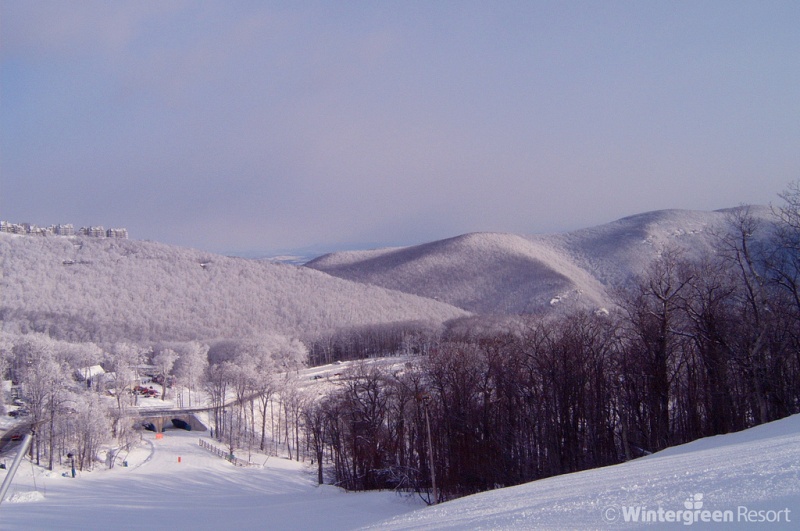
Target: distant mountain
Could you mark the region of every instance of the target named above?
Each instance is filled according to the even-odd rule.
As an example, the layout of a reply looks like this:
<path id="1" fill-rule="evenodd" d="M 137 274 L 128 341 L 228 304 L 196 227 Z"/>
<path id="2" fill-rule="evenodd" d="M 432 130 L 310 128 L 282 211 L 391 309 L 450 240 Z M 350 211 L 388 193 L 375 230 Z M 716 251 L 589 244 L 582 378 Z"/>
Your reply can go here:
<path id="1" fill-rule="evenodd" d="M 222 253 L 227 256 L 247 258 L 271 261 L 271 262 L 295 265 L 302 265 L 320 256 L 331 253 L 336 252 L 374 248 L 380 246 L 380 244 L 372 243 L 346 243 L 326 244 L 319 244 L 296 248 L 274 249 L 267 251 L 260 251 L 230 252 Z"/>
<path id="2" fill-rule="evenodd" d="M 149 341 L 229 338 L 269 334 L 313 338 L 337 328 L 403 321 L 422 320 L 437 323 L 471 314 L 511 314 L 567 311 L 577 308 L 595 309 L 610 306 L 610 291 L 644 270 L 665 246 L 680 247 L 689 257 L 712 251 L 731 211 L 662 210 L 624 218 L 604 225 L 562 234 L 524 236 L 500 233 L 473 233 L 409 247 L 337 252 L 316 258 L 303 267 L 261 260 L 229 257 L 158 243 L 109 238 L 0 234 L 0 320 L 3 330 L 13 332 L 37 331 L 76 341 Z M 751 213 L 769 224 L 772 212 L 767 207 L 751 207 Z"/>
<path id="3" fill-rule="evenodd" d="M 566 297 L 581 288 L 587 297 L 598 305 L 603 300 L 603 286 L 580 269 L 557 248 L 513 234 L 487 233 L 473 233 L 448 239 L 406 248 L 339 253 L 324 256 L 309 262 L 307 266 L 343 278 L 390 288 L 440 300 L 475 313 L 533 313 L 557 296 Z"/>
<path id="4" fill-rule="evenodd" d="M 307 266 L 342 278 L 436 299 L 478 314 L 515 313 L 533 313 L 549 310 L 564 311 L 575 308 L 597 309 L 610 304 L 609 289 L 627 282 L 637 273 L 642 273 L 666 245 L 682 248 L 688 258 L 712 250 L 719 233 L 724 232 L 731 209 L 711 212 L 680 210 L 664 210 L 631 216 L 604 225 L 563 234 L 526 236 L 500 233 L 474 233 L 410 247 L 332 253 L 310 261 Z M 767 223 L 771 223 L 771 211 L 766 207 L 750 207 L 752 214 Z"/>
<path id="5" fill-rule="evenodd" d="M 720 236 L 731 233 L 730 216 L 741 208 L 748 208 L 751 215 L 761 221 L 765 229 L 769 228 L 775 221 L 771 210 L 764 206 L 750 206 L 713 211 L 671 210 L 654 211 L 626 217 L 610 223 L 555 236 L 531 237 L 545 239 L 563 250 L 581 267 L 606 286 L 625 284 L 632 276 L 643 272 L 665 247 L 674 247 L 682 250 L 686 258 L 691 259 L 714 251 L 718 246 Z M 758 236 L 766 237 L 771 231 L 765 230 Z"/>
<path id="6" fill-rule="evenodd" d="M 5 332 L 44 331 L 58 338 L 79 341 L 146 341 L 236 338 L 265 334 L 276 334 L 308 338 L 339 327 L 414 320 L 439 322 L 466 315 L 464 311 L 441 302 L 383 288 L 340 279 L 312 269 L 257 260 L 227 257 L 190 249 L 143 241 L 59 236 L 25 236 L 0 233 L 0 321 Z"/>

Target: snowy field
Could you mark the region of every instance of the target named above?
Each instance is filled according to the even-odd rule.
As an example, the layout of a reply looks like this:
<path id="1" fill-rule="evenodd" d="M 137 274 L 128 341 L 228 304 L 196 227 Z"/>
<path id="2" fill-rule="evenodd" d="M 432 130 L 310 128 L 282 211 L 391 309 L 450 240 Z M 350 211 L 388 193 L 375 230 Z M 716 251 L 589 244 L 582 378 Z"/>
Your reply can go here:
<path id="1" fill-rule="evenodd" d="M 84 473 L 75 478 L 61 476 L 67 469 L 49 473 L 23 462 L 5 501 L 0 507 L 0 530 L 186 529 L 263 529 L 332 530 L 357 529 L 661 529 L 800 529 L 800 414 L 736 434 L 704 439 L 625 464 L 553 478 L 456 500 L 433 507 L 424 507 L 418 498 L 400 496 L 391 492 L 346 493 L 332 486 L 316 486 L 312 468 L 274 456 L 252 468 L 237 468 L 199 447 L 197 433 L 169 429 L 160 441 L 147 431 L 143 447 L 127 456 L 129 466 Z"/>

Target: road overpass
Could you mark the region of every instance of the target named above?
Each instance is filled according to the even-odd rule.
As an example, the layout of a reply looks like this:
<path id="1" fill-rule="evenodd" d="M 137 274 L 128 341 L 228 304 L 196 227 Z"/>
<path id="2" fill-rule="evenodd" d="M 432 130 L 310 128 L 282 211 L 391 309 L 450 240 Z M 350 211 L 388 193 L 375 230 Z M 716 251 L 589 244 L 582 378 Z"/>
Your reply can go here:
<path id="1" fill-rule="evenodd" d="M 207 408 L 181 409 L 155 408 L 139 408 L 131 411 L 130 417 L 139 418 L 144 426 L 160 434 L 165 428 L 171 425 L 176 428 L 192 431 L 207 431 L 208 427 L 195 414 L 209 410 Z"/>

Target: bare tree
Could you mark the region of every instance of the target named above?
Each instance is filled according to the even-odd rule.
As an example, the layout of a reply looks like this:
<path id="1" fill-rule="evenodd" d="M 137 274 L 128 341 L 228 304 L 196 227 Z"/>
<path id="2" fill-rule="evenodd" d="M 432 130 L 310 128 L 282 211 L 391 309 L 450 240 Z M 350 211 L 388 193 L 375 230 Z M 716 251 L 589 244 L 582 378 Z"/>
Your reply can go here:
<path id="1" fill-rule="evenodd" d="M 751 400 L 755 405 L 755 413 L 760 424 L 771 420 L 768 392 L 768 371 L 770 354 L 768 337 L 771 318 L 773 314 L 772 303 L 769 293 L 768 279 L 765 275 L 765 252 L 756 236 L 762 229 L 761 222 L 752 213 L 750 207 L 743 206 L 730 212 L 728 219 L 729 232 L 720 238 L 721 256 L 737 272 L 739 288 L 737 295 L 740 303 L 740 324 L 737 328 L 738 338 L 736 349 L 739 366 L 747 375 L 751 388 Z"/>
<path id="2" fill-rule="evenodd" d="M 693 265 L 694 272 L 691 277 L 687 291 L 682 297 L 683 301 L 682 309 L 687 318 L 685 332 L 691 339 L 698 357 L 698 370 L 703 378 L 697 385 L 699 395 L 694 400 L 700 403 L 688 406 L 696 410 L 701 407 L 705 410 L 704 421 L 705 426 L 692 433 L 689 438 L 727 433 L 744 427 L 744 417 L 733 397 L 733 380 L 736 369 L 734 362 L 733 337 L 738 321 L 733 302 L 737 287 L 735 278 L 725 263 L 717 259 L 699 262 Z M 684 415 L 690 414 L 684 410 Z"/>
<path id="3" fill-rule="evenodd" d="M 665 249 L 644 275 L 638 279 L 634 287 L 620 303 L 624 309 L 629 332 L 628 355 L 629 359 L 627 381 L 632 386 L 638 381 L 641 387 L 628 406 L 629 410 L 636 412 L 639 417 L 636 422 L 644 437 L 643 443 L 647 445 L 650 452 L 665 448 L 671 443 L 670 432 L 670 386 L 680 359 L 679 336 L 676 332 L 679 326 L 681 298 L 691 278 L 682 273 L 684 266 L 679 250 Z M 638 409 L 637 400 L 642 402 L 643 409 Z"/>
<path id="4" fill-rule="evenodd" d="M 324 455 L 326 435 L 326 413 L 323 406 L 320 402 L 309 402 L 303 407 L 302 414 L 303 427 L 307 438 L 310 438 L 310 443 L 313 453 L 313 459 L 317 465 L 317 480 L 320 485 L 324 483 Z"/>

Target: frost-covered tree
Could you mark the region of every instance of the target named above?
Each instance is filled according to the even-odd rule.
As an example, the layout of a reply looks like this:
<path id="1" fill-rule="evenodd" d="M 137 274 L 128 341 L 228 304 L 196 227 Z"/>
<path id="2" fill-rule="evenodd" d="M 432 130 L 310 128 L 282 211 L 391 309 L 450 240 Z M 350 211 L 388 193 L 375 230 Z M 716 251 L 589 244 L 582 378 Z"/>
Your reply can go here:
<path id="1" fill-rule="evenodd" d="M 214 434 L 218 440 L 222 440 L 222 438 L 228 429 L 225 408 L 229 388 L 232 386 L 239 368 L 230 360 L 221 360 L 208 365 L 204 377 L 205 388 L 208 394 L 213 413 Z"/>
<path id="2" fill-rule="evenodd" d="M 169 385 L 169 381 L 175 363 L 178 358 L 178 355 L 173 349 L 165 348 L 153 356 L 152 362 L 156 369 L 156 371 L 161 380 L 162 390 L 162 401 L 166 399 L 167 391 Z"/>
<path id="3" fill-rule="evenodd" d="M 8 375 L 12 353 L 13 344 L 11 335 L 4 332 L 0 332 L 0 388 L 2 387 Z M 6 415 L 6 410 L 5 403 L 6 397 L 2 389 L 0 389 L 0 415 Z"/>
<path id="4" fill-rule="evenodd" d="M 288 374 L 299 369 L 304 366 L 308 356 L 308 350 L 300 340 L 279 335 L 261 335 L 256 338 L 240 343 L 238 353 L 236 357 L 236 363 L 242 367 L 247 367 L 246 372 L 247 376 L 243 381 L 247 386 L 246 393 L 249 397 L 251 409 L 251 432 L 255 433 L 256 414 L 252 410 L 257 399 L 259 407 L 258 416 L 260 420 L 260 440 L 259 447 L 264 451 L 266 444 L 266 431 L 268 412 L 273 397 L 279 385 L 279 381 L 286 381 Z"/>
<path id="5" fill-rule="evenodd" d="M 68 414 L 64 416 L 64 420 L 70 424 L 71 429 L 70 450 L 75 457 L 77 466 L 81 470 L 91 469 L 100 446 L 109 440 L 113 422 L 108 410 L 98 394 L 82 392 L 71 395 L 69 401 L 70 408 Z"/>
<path id="6" fill-rule="evenodd" d="M 24 395 L 28 401 L 32 424 L 39 427 L 38 436 L 31 448 L 31 456 L 40 464 L 43 451 L 42 444 L 42 432 L 49 434 L 46 440 L 51 458 L 49 465 L 52 470 L 52 450 L 54 443 L 54 425 L 59 408 L 62 404 L 64 389 L 64 382 L 68 380 L 69 371 L 66 364 L 58 355 L 55 342 L 46 336 L 29 335 L 22 338 L 14 347 L 14 353 L 18 370 L 17 378 L 22 386 Z"/>
<path id="7" fill-rule="evenodd" d="M 127 416 L 127 410 L 132 404 L 133 400 L 132 387 L 137 377 L 137 368 L 143 361 L 145 351 L 141 347 L 128 343 L 116 343 L 110 347 L 105 356 L 104 364 L 108 370 L 106 382 L 107 389 L 113 394 L 116 401 L 116 409 L 114 414 L 113 433 L 114 437 L 121 437 L 129 428 L 130 422 L 125 420 Z"/>
<path id="8" fill-rule="evenodd" d="M 208 346 L 195 341 L 183 344 L 178 348 L 179 356 L 175 363 L 174 372 L 180 384 L 188 390 L 188 406 L 192 407 L 192 394 L 201 384 L 203 375 L 208 365 Z"/>

